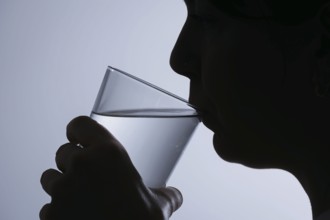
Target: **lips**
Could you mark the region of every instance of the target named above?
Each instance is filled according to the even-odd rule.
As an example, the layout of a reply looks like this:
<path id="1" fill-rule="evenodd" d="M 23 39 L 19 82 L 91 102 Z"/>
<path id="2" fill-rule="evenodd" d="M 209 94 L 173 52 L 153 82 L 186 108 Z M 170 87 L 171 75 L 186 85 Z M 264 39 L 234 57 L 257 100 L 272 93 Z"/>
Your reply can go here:
<path id="1" fill-rule="evenodd" d="M 219 127 L 221 127 L 219 122 L 216 116 L 216 114 L 213 114 L 215 109 L 213 104 L 210 102 L 206 101 L 206 97 L 202 98 L 198 96 L 200 93 L 196 93 L 197 95 L 194 95 L 190 94 L 189 99 L 189 103 L 196 107 L 201 114 L 201 120 L 202 122 L 206 127 L 214 132 L 219 132 Z M 209 108 L 204 108 L 207 107 Z"/>
<path id="2" fill-rule="evenodd" d="M 212 128 L 214 127 L 212 126 L 211 125 L 210 120 L 204 116 L 202 118 L 202 122 L 205 126 L 211 130 L 214 130 Z"/>
<path id="3" fill-rule="evenodd" d="M 215 118 L 216 117 L 210 117 L 212 116 L 205 114 L 207 115 L 202 115 L 202 121 L 205 126 L 214 132 L 216 132 L 217 128 L 216 130 L 217 126 L 217 122 Z"/>

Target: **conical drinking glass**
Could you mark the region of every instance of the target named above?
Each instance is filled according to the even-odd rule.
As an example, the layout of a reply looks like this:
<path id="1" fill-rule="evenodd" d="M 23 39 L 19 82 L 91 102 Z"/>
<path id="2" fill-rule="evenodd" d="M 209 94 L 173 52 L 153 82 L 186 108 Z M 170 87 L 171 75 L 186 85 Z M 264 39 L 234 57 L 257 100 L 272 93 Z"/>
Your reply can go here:
<path id="1" fill-rule="evenodd" d="M 145 184 L 150 187 L 160 187 L 165 186 L 169 177 L 196 128 L 200 121 L 199 113 L 187 101 L 156 86 L 125 72 L 109 66 L 106 72 L 94 105 L 91 115 L 91 117 L 102 125 L 112 133 L 121 143 L 127 151 L 134 165 L 139 172 Z"/>

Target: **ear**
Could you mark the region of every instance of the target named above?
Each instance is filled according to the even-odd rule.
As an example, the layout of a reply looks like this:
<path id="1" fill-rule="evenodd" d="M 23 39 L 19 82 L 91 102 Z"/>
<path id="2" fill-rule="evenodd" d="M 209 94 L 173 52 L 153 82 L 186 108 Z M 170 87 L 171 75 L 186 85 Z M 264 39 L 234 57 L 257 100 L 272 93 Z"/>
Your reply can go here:
<path id="1" fill-rule="evenodd" d="M 315 54 L 317 60 L 315 72 L 313 76 L 313 81 L 315 88 L 316 95 L 322 97 L 330 97 L 330 2 L 329 2 L 323 6 L 319 12 L 318 20 L 321 28 L 320 45 L 318 49 Z"/>

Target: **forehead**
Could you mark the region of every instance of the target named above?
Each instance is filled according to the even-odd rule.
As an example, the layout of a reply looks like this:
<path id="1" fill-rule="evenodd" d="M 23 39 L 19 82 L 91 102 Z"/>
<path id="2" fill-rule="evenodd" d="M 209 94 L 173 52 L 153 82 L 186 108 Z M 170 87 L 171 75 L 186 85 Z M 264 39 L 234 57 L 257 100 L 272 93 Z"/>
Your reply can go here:
<path id="1" fill-rule="evenodd" d="M 231 16 L 237 17 L 248 18 L 256 18 L 267 17 L 268 15 L 266 8 L 261 4 L 262 0 L 183 0 L 186 4 L 188 6 L 188 10 L 190 8 L 200 9 L 200 8 L 212 10 L 216 9 L 220 11 L 218 12 L 223 12 Z"/>
<path id="2" fill-rule="evenodd" d="M 263 2 L 267 2 L 267 0 L 184 0 L 188 7 L 194 12 L 201 12 L 202 14 L 209 15 L 209 13 L 213 19 L 214 12 L 218 15 L 214 18 L 220 18 L 222 26 L 218 26 L 223 28 L 223 24 L 226 22 L 236 28 L 243 27 L 248 27 L 258 31 L 259 33 L 266 34 L 271 37 L 272 41 L 280 43 L 285 43 L 291 45 L 290 47 L 298 47 L 306 42 L 310 42 L 315 36 L 317 26 L 311 21 L 307 28 L 303 28 L 307 25 L 299 26 L 291 25 L 289 18 L 283 18 L 285 23 L 283 23 L 271 14 L 266 5 L 257 4 Z M 242 24 L 239 26 L 236 24 Z"/>
<path id="3" fill-rule="evenodd" d="M 210 7 L 214 7 L 228 14 L 236 17 L 257 18 L 267 18 L 267 19 L 283 25 L 295 25 L 314 18 L 317 14 L 330 0 L 307 0 L 303 1 L 299 0 L 183 0 L 188 5 L 193 5 L 196 7 L 206 4 L 210 4 Z"/>

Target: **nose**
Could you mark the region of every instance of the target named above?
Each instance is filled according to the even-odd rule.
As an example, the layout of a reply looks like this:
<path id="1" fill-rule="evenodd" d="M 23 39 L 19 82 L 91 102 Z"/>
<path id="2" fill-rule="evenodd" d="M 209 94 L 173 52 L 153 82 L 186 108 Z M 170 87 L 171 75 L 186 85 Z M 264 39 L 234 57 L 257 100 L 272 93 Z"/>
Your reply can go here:
<path id="1" fill-rule="evenodd" d="M 200 57 L 201 53 L 200 41 L 202 32 L 200 25 L 196 24 L 196 22 L 192 20 L 188 17 L 183 27 L 175 45 L 172 51 L 170 59 L 170 64 L 172 69 L 179 74 L 187 77 L 191 79 L 198 76 L 201 71 Z"/>

